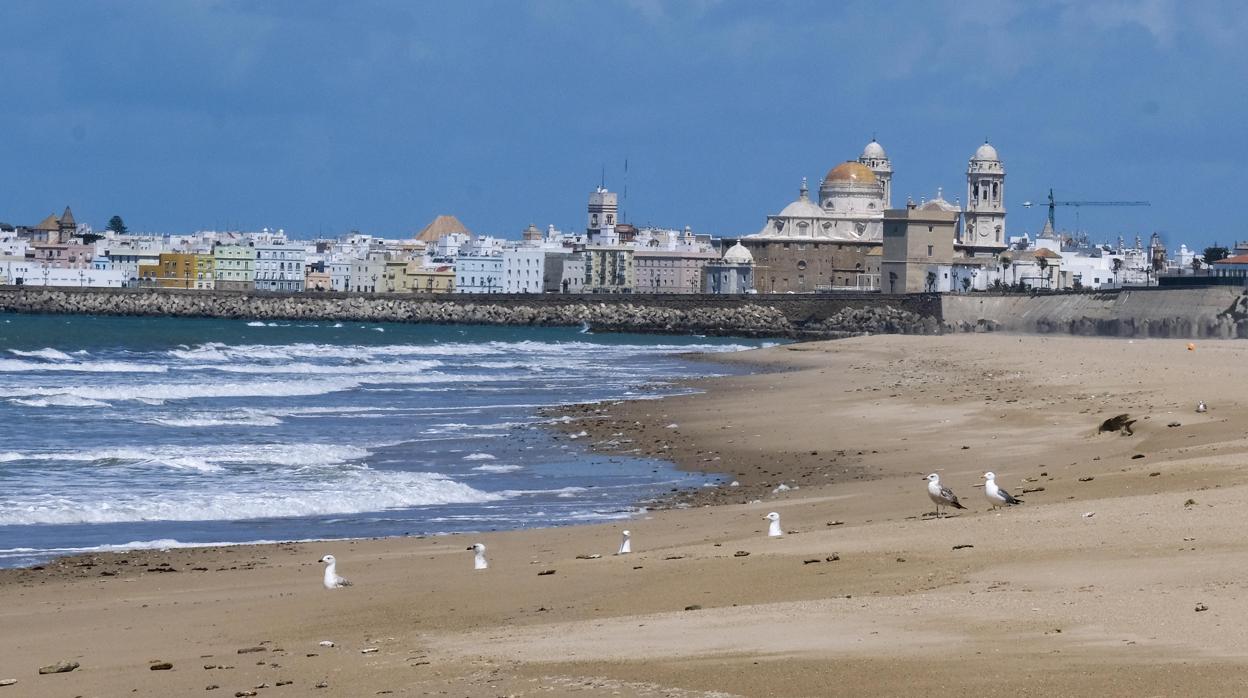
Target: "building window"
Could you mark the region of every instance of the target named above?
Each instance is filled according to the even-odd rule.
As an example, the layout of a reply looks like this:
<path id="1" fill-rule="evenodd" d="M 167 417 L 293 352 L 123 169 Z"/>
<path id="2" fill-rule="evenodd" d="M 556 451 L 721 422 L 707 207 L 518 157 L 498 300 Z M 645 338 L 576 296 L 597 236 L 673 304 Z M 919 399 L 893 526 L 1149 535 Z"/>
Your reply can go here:
<path id="1" fill-rule="evenodd" d="M 933 245 L 928 245 L 927 248 L 927 256 L 931 257 L 934 253 L 934 249 Z"/>

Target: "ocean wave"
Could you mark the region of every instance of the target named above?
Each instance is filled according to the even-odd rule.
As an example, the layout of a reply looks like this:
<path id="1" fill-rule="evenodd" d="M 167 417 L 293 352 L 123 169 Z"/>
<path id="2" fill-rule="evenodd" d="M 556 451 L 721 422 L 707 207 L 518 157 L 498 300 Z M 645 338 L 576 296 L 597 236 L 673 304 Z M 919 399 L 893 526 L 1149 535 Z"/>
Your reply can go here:
<path id="1" fill-rule="evenodd" d="M 268 364 L 211 364 L 191 365 L 179 367 L 184 370 L 205 371 L 217 371 L 231 373 L 264 374 L 332 374 L 347 375 L 370 374 L 397 374 L 423 371 L 444 365 L 439 361 L 410 361 L 383 363 L 327 364 L 317 364 L 305 362 L 272 365 Z"/>
<path id="2" fill-rule="evenodd" d="M 356 446 L 324 444 L 218 444 L 218 445 L 99 448 L 73 451 L 13 452 L 0 453 L 0 462 L 25 461 L 87 463 L 105 466 L 136 466 L 156 465 L 178 470 L 197 470 L 203 472 L 219 472 L 229 465 L 261 465 L 297 468 L 333 466 L 363 460 L 372 454 L 370 450 Z"/>
<path id="3" fill-rule="evenodd" d="M 55 395 L 44 398 L 23 399 L 17 398 L 10 399 L 11 403 L 33 407 L 110 407 L 109 403 L 92 399 L 69 395 Z"/>
<path id="4" fill-rule="evenodd" d="M 71 356 L 62 351 L 50 347 L 37 350 L 29 351 L 10 349 L 8 351 L 16 356 L 45 359 L 51 361 L 69 361 L 73 360 Z"/>
<path id="5" fill-rule="evenodd" d="M 421 357 L 445 356 L 452 357 L 487 356 L 517 354 L 528 357 L 566 353 L 581 357 L 589 356 L 646 355 L 692 352 L 720 353 L 752 349 L 752 345 L 734 344 L 605 344 L 589 342 L 547 342 L 525 340 L 513 342 L 455 343 L 384 345 L 349 345 L 298 343 L 281 345 L 253 344 L 234 345 L 217 342 L 212 342 L 169 350 L 168 355 L 178 359 L 200 362 L 231 362 L 284 361 L 314 359 L 359 359 L 373 357 L 414 356 Z"/>
<path id="6" fill-rule="evenodd" d="M 435 505 L 481 503 L 502 499 L 503 495 L 485 492 L 435 473 L 379 471 L 364 468 L 344 472 L 337 478 L 306 482 L 258 479 L 246 485 L 237 483 L 228 490 L 144 490 L 132 488 L 89 499 L 71 495 L 0 496 L 0 525 L 111 523 L 150 521 L 204 521 L 261 519 L 348 514 Z"/>
<path id="7" fill-rule="evenodd" d="M 6 389 L 12 397 L 41 397 L 66 396 L 105 401 L 132 400 L 144 401 L 155 400 L 155 405 L 168 400 L 182 400 L 206 398 L 279 397 L 315 396 L 358 388 L 362 382 L 355 380 L 326 378 L 313 380 L 253 381 L 241 383 L 219 382 L 181 383 L 134 383 L 99 385 L 71 385 L 55 387 L 15 387 Z"/>
<path id="8" fill-rule="evenodd" d="M 183 416 L 154 417 L 141 420 L 145 423 L 174 427 L 191 427 L 242 426 L 277 426 L 283 423 L 281 419 L 272 415 L 249 409 L 245 409 L 237 412 L 200 412 L 190 413 Z"/>
<path id="9" fill-rule="evenodd" d="M 478 452 L 476 453 L 472 453 L 463 457 L 463 460 L 469 461 L 490 460 L 495 460 L 495 456 L 488 453 Z"/>
<path id="10" fill-rule="evenodd" d="M 518 471 L 523 469 L 523 466 L 518 465 L 487 464 L 473 467 L 471 470 L 494 473 L 505 473 Z"/>
<path id="11" fill-rule="evenodd" d="M 0 373 L 47 372 L 117 373 L 164 373 L 168 372 L 168 367 L 160 364 L 149 364 L 130 362 L 103 361 L 91 362 L 74 362 L 70 356 L 65 357 L 71 362 L 35 362 L 7 359 L 0 359 Z"/>

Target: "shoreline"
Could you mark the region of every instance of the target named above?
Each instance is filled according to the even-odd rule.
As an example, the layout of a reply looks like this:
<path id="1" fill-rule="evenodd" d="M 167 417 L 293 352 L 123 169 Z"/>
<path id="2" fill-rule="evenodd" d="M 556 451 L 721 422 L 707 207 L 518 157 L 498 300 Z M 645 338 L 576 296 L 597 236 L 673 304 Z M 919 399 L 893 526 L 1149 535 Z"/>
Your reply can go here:
<path id="1" fill-rule="evenodd" d="M 42 572 L 0 571 L 0 620 L 11 630 L 0 642 L 0 676 L 35 694 L 180 695 L 219 685 L 222 691 L 281 695 L 275 681 L 293 681 L 293 693 L 348 696 L 449 691 L 468 696 L 528 695 L 894 695 L 936 685 L 991 695 L 1236 695 L 1248 675 L 1248 633 L 1237 621 L 1248 608 L 1238 591 L 1248 566 L 1248 547 L 1237 536 L 1239 513 L 1248 503 L 1248 475 L 1238 468 L 1248 448 L 1239 425 L 1248 412 L 1233 388 L 1248 376 L 1248 345 L 1210 341 L 1190 353 L 1180 341 L 959 335 L 951 337 L 875 337 L 781 346 L 750 352 L 778 369 L 705 380 L 705 393 L 599 405 L 582 426 L 596 442 L 617 433 L 696 468 L 721 467 L 742 486 L 622 522 L 463 535 L 132 553 Z M 935 521 L 920 478 L 935 469 L 969 509 Z M 1026 505 L 994 513 L 973 485 L 987 468 Z M 333 552 L 351 589 L 320 589 L 318 556 Z M 1101 420 L 1125 411 L 1137 419 L 1134 435 L 1095 433 Z M 83 669 L 54 677 L 37 677 L 33 668 L 61 659 L 80 661 Z M 467 543 L 486 542 L 492 568 L 474 574 Z M 779 510 L 787 536 L 768 540 L 762 515 Z M 633 531 L 634 554 L 612 556 L 624 527 Z M 172 661 L 174 671 L 150 672 L 148 661 Z M 1191 410 L 1197 396 L 1211 406 L 1208 415 Z"/>

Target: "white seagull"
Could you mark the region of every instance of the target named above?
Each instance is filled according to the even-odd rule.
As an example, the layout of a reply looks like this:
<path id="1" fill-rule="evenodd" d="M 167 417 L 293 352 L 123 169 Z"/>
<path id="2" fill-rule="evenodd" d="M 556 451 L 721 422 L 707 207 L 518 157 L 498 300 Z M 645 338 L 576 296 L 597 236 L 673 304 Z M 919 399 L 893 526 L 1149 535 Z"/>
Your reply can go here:
<path id="1" fill-rule="evenodd" d="M 617 554 L 620 555 L 631 553 L 631 532 L 625 529 L 622 533 L 622 540 Z"/>
<path id="2" fill-rule="evenodd" d="M 992 505 L 994 510 L 1001 506 L 1010 506 L 1023 503 L 1023 501 L 1015 498 L 1003 489 L 999 488 L 995 482 L 995 473 L 991 472 L 987 472 L 982 476 L 985 480 L 984 491 L 986 497 Z"/>
<path id="3" fill-rule="evenodd" d="M 927 488 L 930 499 L 935 503 L 937 516 L 940 517 L 940 509 L 942 505 L 959 509 L 965 509 L 951 489 L 940 484 L 940 477 L 937 473 L 933 473 L 923 478 L 928 482 Z"/>
<path id="4" fill-rule="evenodd" d="M 1203 400 L 1199 401 L 1195 411 L 1198 413 L 1203 413 L 1207 412 L 1207 408 L 1206 404 Z"/>
<path id="5" fill-rule="evenodd" d="M 332 555 L 325 555 L 318 561 L 326 564 L 324 572 L 323 583 L 326 589 L 333 589 L 342 587 L 353 586 L 350 581 L 340 576 L 336 572 L 336 558 Z"/>
<path id="6" fill-rule="evenodd" d="M 784 535 L 784 533 L 780 523 L 780 515 L 776 512 L 769 512 L 764 518 L 770 522 L 768 532 L 768 537 L 780 537 Z"/>
<path id="7" fill-rule="evenodd" d="M 473 545 L 468 547 L 467 550 L 475 552 L 474 565 L 474 570 L 480 570 L 487 569 L 489 565 L 485 555 L 486 545 L 479 543 Z"/>

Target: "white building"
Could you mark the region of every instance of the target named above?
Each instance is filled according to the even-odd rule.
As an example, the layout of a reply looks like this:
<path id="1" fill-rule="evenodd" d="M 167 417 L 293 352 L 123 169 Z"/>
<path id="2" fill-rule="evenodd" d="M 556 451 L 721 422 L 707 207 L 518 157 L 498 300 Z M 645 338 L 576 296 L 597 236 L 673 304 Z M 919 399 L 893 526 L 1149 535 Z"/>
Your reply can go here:
<path id="1" fill-rule="evenodd" d="M 501 255 L 503 271 L 503 293 L 543 293 L 544 269 L 547 250 L 542 247 L 530 246 L 507 247 Z"/>
<path id="2" fill-rule="evenodd" d="M 255 291 L 300 292 L 304 290 L 306 252 L 301 244 L 292 244 L 283 240 L 256 244 L 255 281 Z"/>
<path id="3" fill-rule="evenodd" d="M 502 293 L 504 289 L 504 261 L 501 253 L 493 254 L 488 252 L 480 254 L 458 255 L 455 264 L 455 292 L 460 293 Z"/>
<path id="4" fill-rule="evenodd" d="M 123 270 L 118 269 L 86 268 L 69 269 L 49 266 L 25 258 L 11 257 L 0 257 L 0 285 L 46 286 L 90 288 L 119 288 L 127 286 L 128 278 Z"/>

